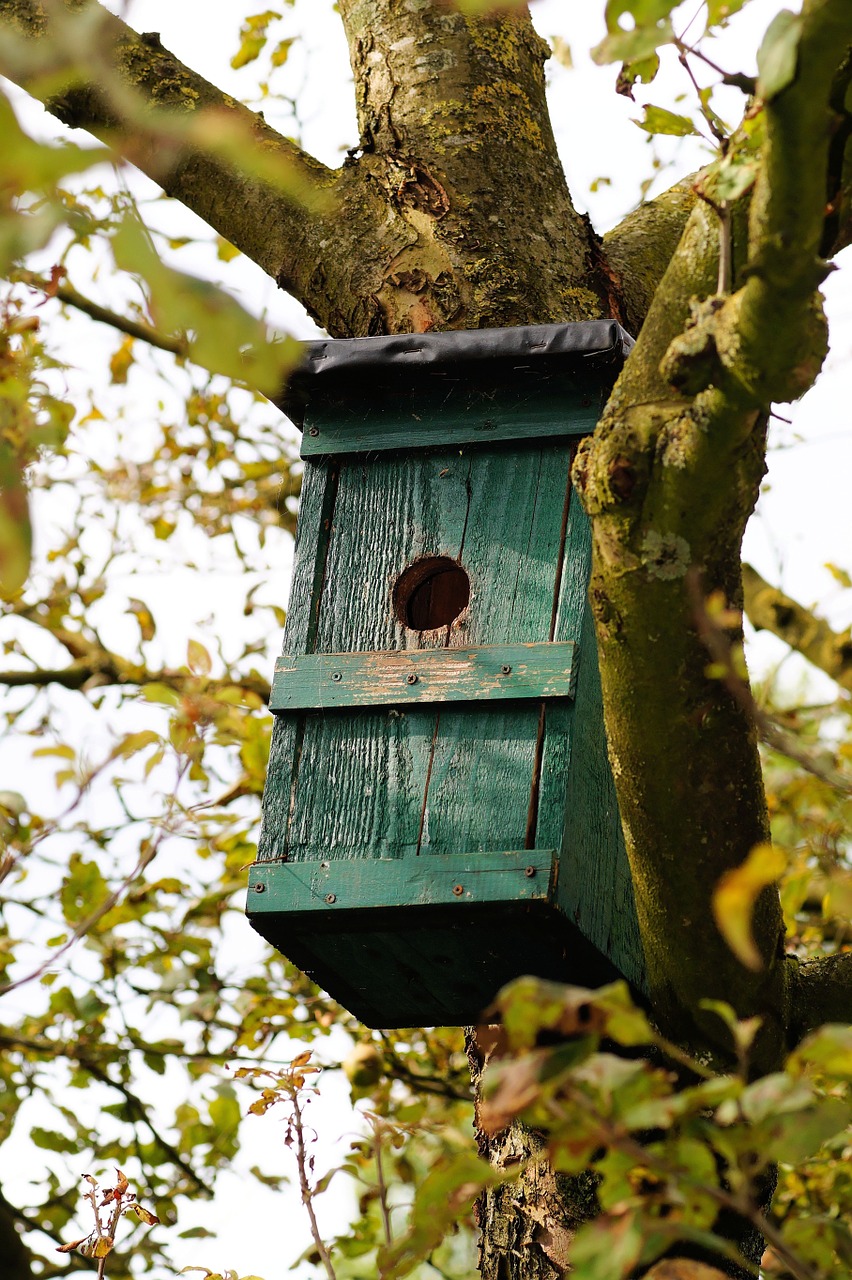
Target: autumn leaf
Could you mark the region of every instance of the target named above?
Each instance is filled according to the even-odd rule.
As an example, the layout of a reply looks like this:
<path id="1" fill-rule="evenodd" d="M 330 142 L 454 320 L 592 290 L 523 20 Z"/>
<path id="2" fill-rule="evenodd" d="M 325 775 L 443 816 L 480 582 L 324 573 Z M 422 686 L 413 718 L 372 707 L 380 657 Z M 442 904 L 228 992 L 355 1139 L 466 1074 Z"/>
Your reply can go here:
<path id="1" fill-rule="evenodd" d="M 786 857 L 780 849 L 768 844 L 761 844 L 753 848 L 741 865 L 726 872 L 719 881 L 713 896 L 713 912 L 717 927 L 733 952 L 746 968 L 757 971 L 765 966 L 753 937 L 752 919 L 755 903 L 763 889 L 778 880 L 786 868 Z"/>

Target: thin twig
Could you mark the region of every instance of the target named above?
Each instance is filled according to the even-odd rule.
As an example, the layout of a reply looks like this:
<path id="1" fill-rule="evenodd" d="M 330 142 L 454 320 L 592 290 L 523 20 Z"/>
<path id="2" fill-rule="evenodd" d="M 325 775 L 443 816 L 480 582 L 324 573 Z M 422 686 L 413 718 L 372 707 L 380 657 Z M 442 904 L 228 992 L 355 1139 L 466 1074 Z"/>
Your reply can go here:
<path id="1" fill-rule="evenodd" d="M 80 922 L 66 941 L 36 968 L 17 980 L 0 986 L 0 996 L 7 994 L 39 978 L 46 972 L 96 925 L 118 902 L 129 887 L 143 872 L 156 856 L 165 838 L 170 832 L 171 822 L 177 807 L 177 795 L 180 785 L 190 766 L 188 757 L 178 771 L 174 790 L 169 798 L 166 814 L 157 836 L 142 853 L 133 869 L 99 907 Z"/>
<path id="2" fill-rule="evenodd" d="M 80 311 L 96 321 L 105 324 L 133 338 L 180 357 L 187 356 L 189 349 L 189 344 L 185 337 L 169 337 L 161 334 L 152 325 L 125 317 L 88 299 L 69 284 L 56 285 L 31 271 L 19 270 L 12 277 L 13 281 L 25 284 Z"/>
<path id="3" fill-rule="evenodd" d="M 313 1206 L 313 1192 L 308 1177 L 307 1166 L 308 1162 L 301 1108 L 298 1096 L 298 1090 L 294 1090 L 291 1097 L 292 1113 L 292 1127 L 296 1137 L 296 1152 L 301 1198 L 308 1214 L 313 1241 L 325 1268 L 329 1280 L 338 1280 L 327 1248 L 321 1235 Z"/>
<path id="4" fill-rule="evenodd" d="M 379 1117 L 371 1114 L 370 1119 L 374 1134 L 374 1144 L 377 1188 L 385 1238 L 387 1245 L 392 1244 L 393 1237 L 387 1193 L 387 1188 L 384 1177 L 382 1158 L 382 1123 Z"/>

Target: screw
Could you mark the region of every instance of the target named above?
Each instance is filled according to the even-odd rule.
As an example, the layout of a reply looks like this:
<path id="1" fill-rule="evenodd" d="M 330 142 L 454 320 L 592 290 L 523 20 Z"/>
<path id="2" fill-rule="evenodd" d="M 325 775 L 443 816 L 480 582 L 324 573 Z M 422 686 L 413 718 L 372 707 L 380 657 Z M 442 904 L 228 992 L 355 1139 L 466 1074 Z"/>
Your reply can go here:
<path id="1" fill-rule="evenodd" d="M 536 870 L 535 866 L 530 865 L 525 868 L 524 873 L 526 877 L 531 878 L 536 875 Z"/>
<path id="2" fill-rule="evenodd" d="M 325 901 L 327 905 L 333 905 L 336 901 L 336 895 L 332 893 L 326 894 Z"/>
<path id="3" fill-rule="evenodd" d="M 333 682 L 337 683 L 342 680 L 342 672 L 336 671 L 332 673 L 331 678 Z"/>
<path id="4" fill-rule="evenodd" d="M 501 667 L 501 674 L 506 675 L 511 674 L 512 670 L 512 666 L 508 664 L 503 664 Z"/>
<path id="5" fill-rule="evenodd" d="M 312 437 L 317 437 L 320 433 L 318 428 L 314 426 L 309 429 L 309 435 Z"/>
<path id="6" fill-rule="evenodd" d="M 453 886 L 452 892 L 457 897 L 462 895 L 464 891 L 462 884 L 457 884 Z"/>
<path id="7" fill-rule="evenodd" d="M 419 678 L 417 674 L 411 673 L 406 676 L 406 681 L 409 685 L 413 685 L 417 683 Z"/>
<path id="8" fill-rule="evenodd" d="M 261 893 L 265 892 L 266 887 L 264 883 L 259 882 L 254 885 L 254 893 Z"/>

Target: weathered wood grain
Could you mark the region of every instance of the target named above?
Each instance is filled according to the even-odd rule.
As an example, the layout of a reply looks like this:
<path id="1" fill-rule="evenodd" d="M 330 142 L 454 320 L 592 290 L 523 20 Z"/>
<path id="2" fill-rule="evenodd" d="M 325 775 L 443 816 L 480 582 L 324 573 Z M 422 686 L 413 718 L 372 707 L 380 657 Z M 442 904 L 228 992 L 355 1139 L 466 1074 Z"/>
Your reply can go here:
<path id="1" fill-rule="evenodd" d="M 323 653 L 358 650 L 384 651 L 445 645 L 446 628 L 438 632 L 411 632 L 395 617 L 392 600 L 393 584 L 411 561 L 428 554 L 457 559 L 462 544 L 468 501 L 469 462 L 456 451 L 415 458 L 348 459 L 342 463 L 327 565 L 319 607 L 316 650 Z M 291 858 L 400 856 L 417 850 L 437 717 L 433 709 L 417 707 L 347 716 L 318 714 L 307 716 L 288 846 Z"/>
<path id="2" fill-rule="evenodd" d="M 548 641 L 570 450 L 564 443 L 533 446 L 523 442 L 510 451 L 482 450 L 472 454 L 469 511 L 461 560 L 471 575 L 471 596 L 463 642 L 460 632 L 452 634 L 450 644 Z M 536 757 L 539 705 L 519 707 L 453 709 L 442 714 L 424 813 L 421 853 L 450 853 L 461 848 L 485 850 L 526 843 L 528 814 Z"/>
<path id="3" fill-rule="evenodd" d="M 521 645 L 511 644 L 446 649 L 295 655 L 277 660 L 269 707 L 273 712 L 395 705 L 416 705 L 437 702 L 464 702 L 571 697 L 576 673 L 574 643 L 556 644 L 547 642 Z"/>
<path id="4" fill-rule="evenodd" d="M 313 645 L 316 626 L 315 602 L 319 594 L 324 574 L 338 480 L 338 468 L 335 462 L 324 461 L 306 465 L 301 492 L 300 513 L 295 542 L 294 570 L 283 640 L 285 651 L 308 651 Z M 263 803 L 263 817 L 257 857 L 260 862 L 286 857 L 289 819 L 297 777 L 302 737 L 302 716 L 276 716 L 273 726 Z"/>
<path id="5" fill-rule="evenodd" d="M 593 621 L 586 597 L 591 553 L 590 524 L 578 500 L 572 495 L 565 563 L 566 580 L 556 630 L 557 639 L 575 638 L 579 643 L 577 687 L 574 702 L 551 713 L 570 718 L 570 752 L 548 750 L 557 740 L 548 736 L 544 759 L 542 788 L 547 818 L 539 824 L 538 840 L 552 839 L 560 849 L 559 906 L 591 942 L 612 961 L 617 970 L 640 990 L 644 988 L 644 961 L 630 873 L 607 751 Z M 554 827 L 563 822 L 562 839 L 557 838 Z"/>

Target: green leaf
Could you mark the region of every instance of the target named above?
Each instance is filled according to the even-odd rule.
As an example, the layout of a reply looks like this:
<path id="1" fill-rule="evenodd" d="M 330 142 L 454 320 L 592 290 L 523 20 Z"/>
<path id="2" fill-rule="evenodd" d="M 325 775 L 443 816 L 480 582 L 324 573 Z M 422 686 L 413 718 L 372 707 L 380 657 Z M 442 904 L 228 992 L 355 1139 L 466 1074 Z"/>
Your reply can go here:
<path id="1" fill-rule="evenodd" d="M 817 1066 L 830 1075 L 843 1079 L 852 1080 L 852 1026 L 845 1024 L 827 1024 L 811 1034 L 798 1046 L 787 1063 L 787 1071 L 798 1073 L 810 1066 Z M 832 981 L 829 976 L 825 981 Z"/>
<path id="2" fill-rule="evenodd" d="M 783 9 L 771 22 L 757 55 L 758 75 L 756 95 L 768 102 L 785 89 L 795 78 L 798 59 L 798 46 L 802 31 L 802 17 Z"/>
<path id="3" fill-rule="evenodd" d="M 651 83 L 656 76 L 660 65 L 659 55 L 655 52 L 649 57 L 624 63 L 618 76 L 616 84 L 616 92 L 633 100 L 633 88 L 637 81 L 646 84 Z"/>
<path id="4" fill-rule="evenodd" d="M 30 520 L 29 505 L 22 466 L 16 452 L 4 442 L 0 442 L 0 596 L 8 600 L 18 594 L 26 582 L 30 568 L 32 549 L 32 529 Z"/>
<path id="5" fill-rule="evenodd" d="M 635 121 L 640 128 L 651 134 L 664 134 L 678 136 L 700 136 L 699 132 L 690 118 L 653 105 L 646 105 L 644 109 L 645 117 L 643 121 Z"/>
<path id="6" fill-rule="evenodd" d="M 267 41 L 267 33 L 270 23 L 281 18 L 282 14 L 276 11 L 267 10 L 261 13 L 247 17 L 244 22 L 240 32 L 240 46 L 237 52 L 231 59 L 231 68 L 239 69 L 255 61 L 263 49 Z"/>
<path id="7" fill-rule="evenodd" d="M 163 263 L 155 252 L 149 234 L 136 217 L 127 216 L 112 238 L 113 253 L 117 266 L 139 277 L 148 289 L 150 309 L 155 323 L 162 332 L 181 336 L 188 341 L 188 358 L 203 367 L 272 394 L 280 389 L 287 373 L 297 360 L 302 347 L 291 339 L 273 338 L 263 323 L 253 316 L 225 291 L 207 281 L 172 269 Z"/>
<path id="8" fill-rule="evenodd" d="M 707 0 L 707 28 L 726 23 L 730 17 L 745 7 L 749 0 Z"/>

